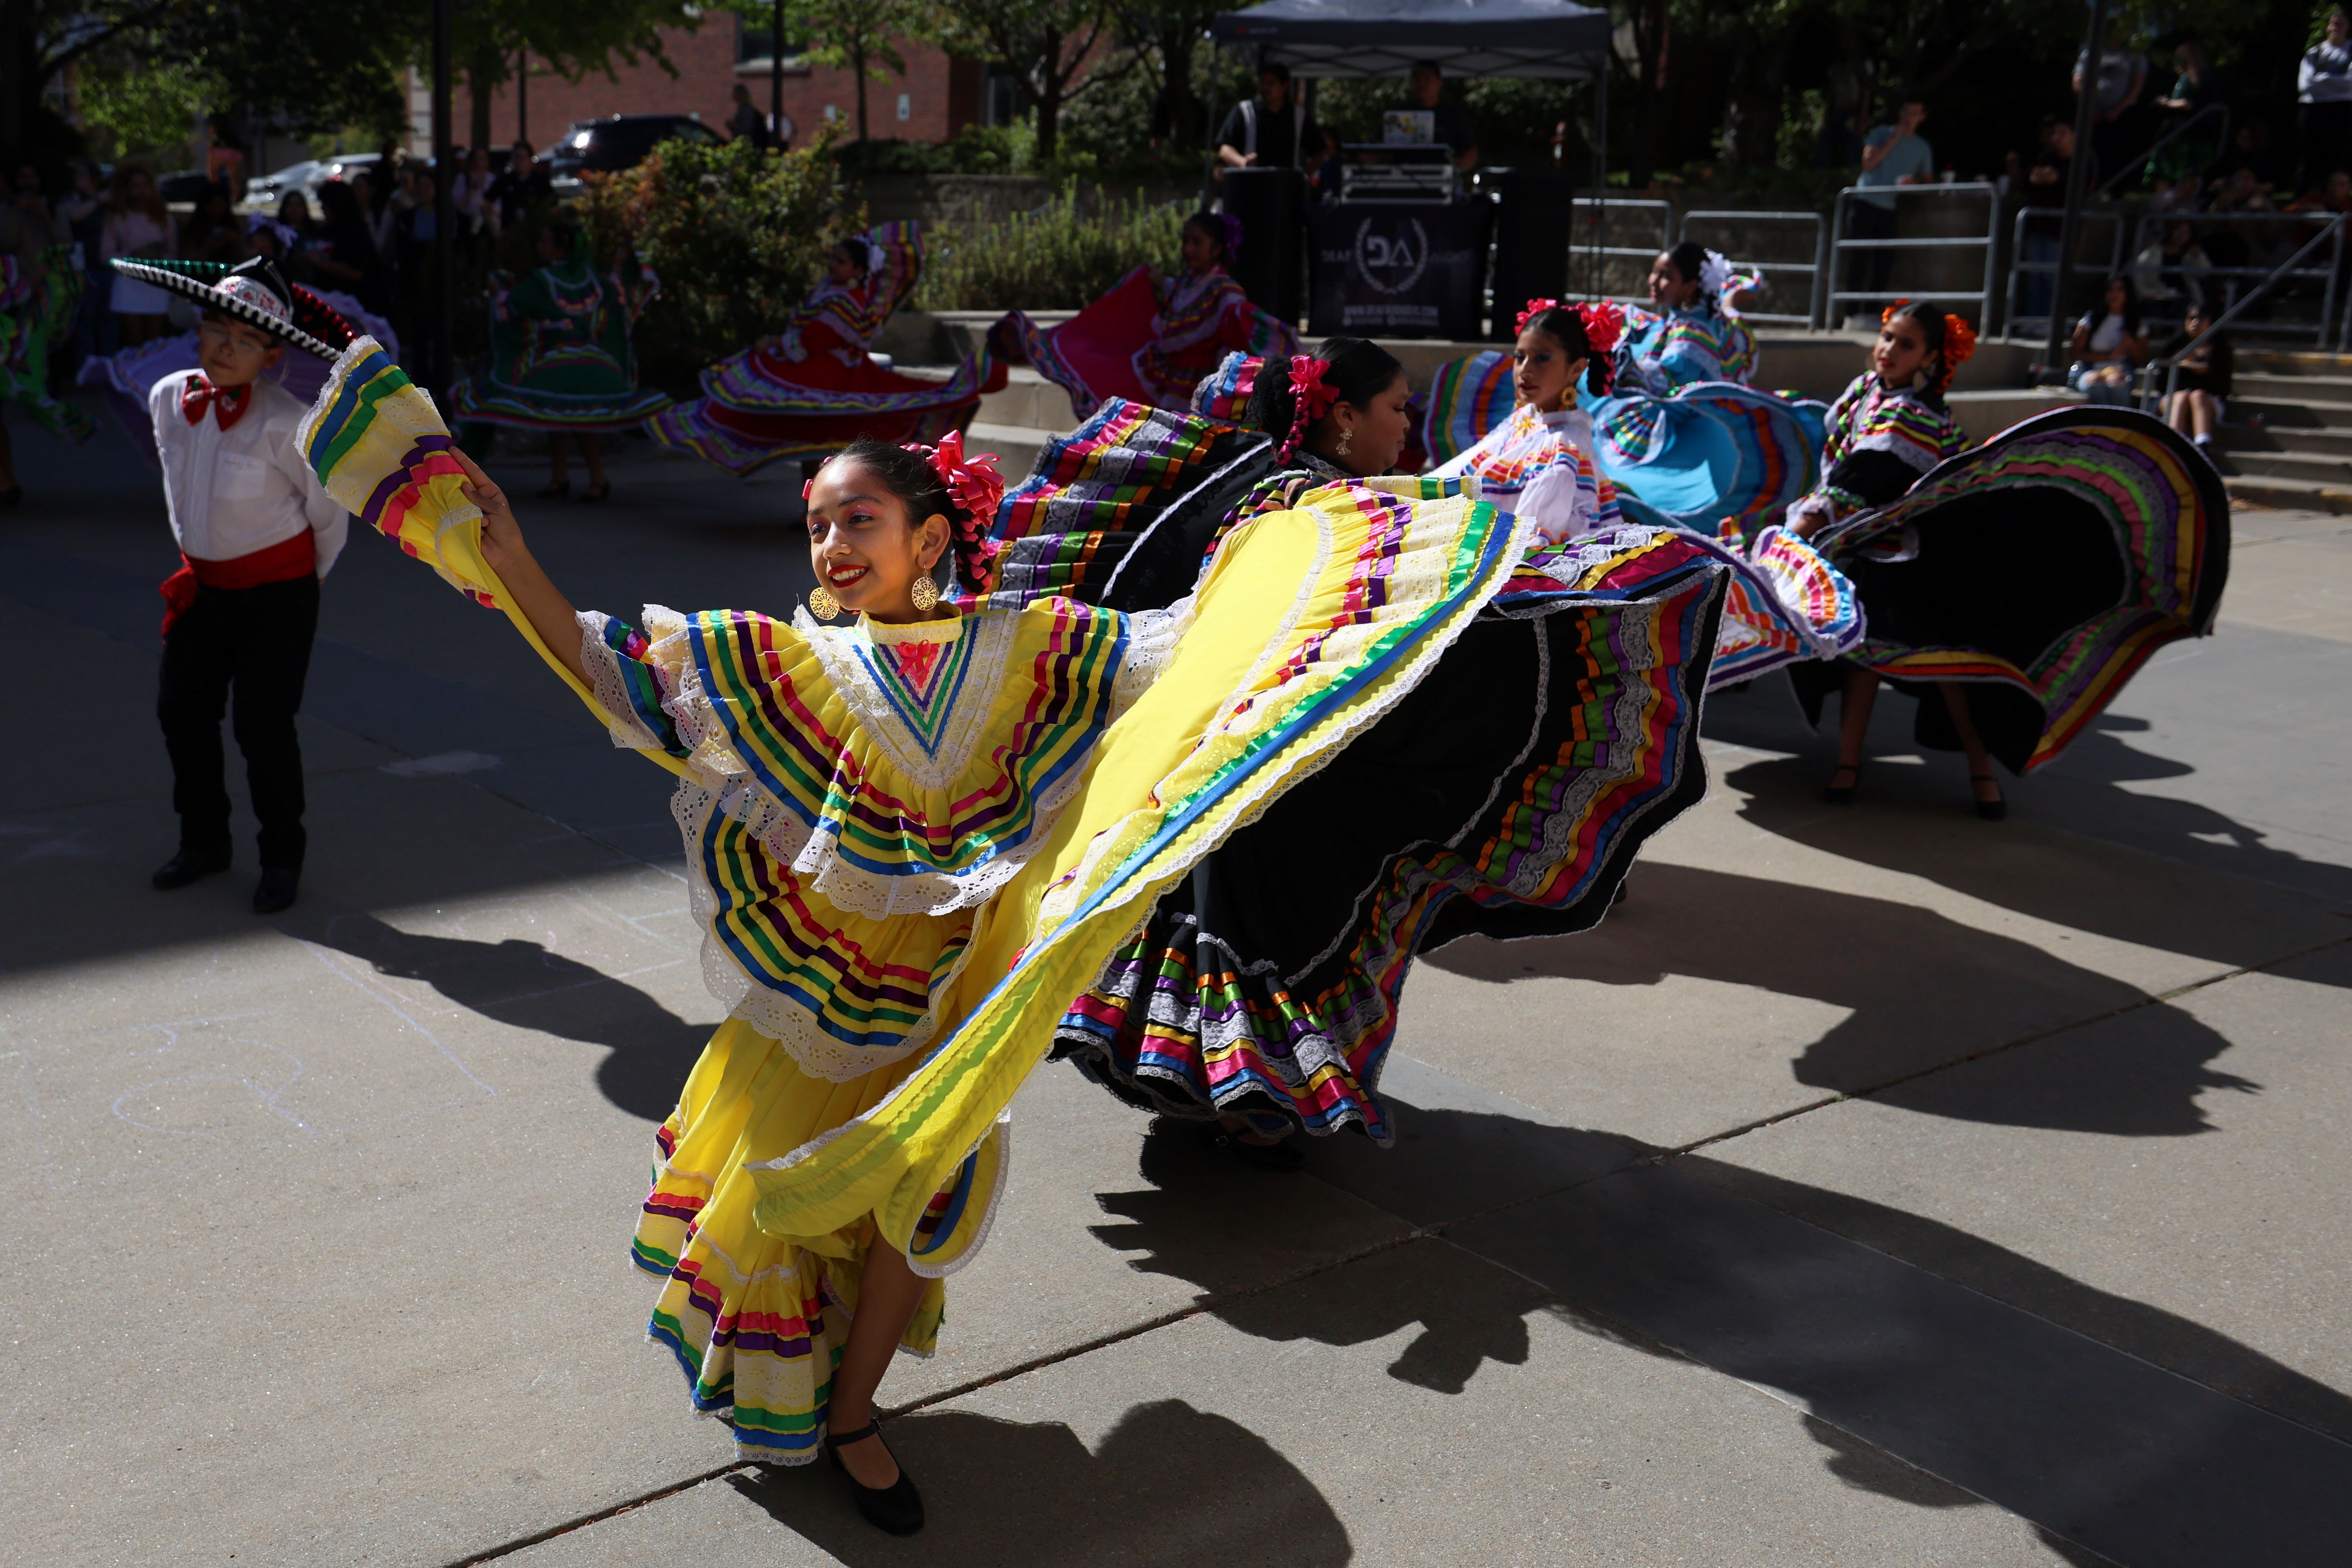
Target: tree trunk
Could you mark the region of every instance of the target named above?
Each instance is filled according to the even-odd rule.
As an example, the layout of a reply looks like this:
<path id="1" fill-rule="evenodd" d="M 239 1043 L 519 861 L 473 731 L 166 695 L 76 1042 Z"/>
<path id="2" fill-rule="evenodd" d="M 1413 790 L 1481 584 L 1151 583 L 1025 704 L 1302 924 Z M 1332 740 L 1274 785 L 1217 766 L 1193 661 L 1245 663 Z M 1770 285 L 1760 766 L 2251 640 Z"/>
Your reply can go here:
<path id="1" fill-rule="evenodd" d="M 1062 60 L 1063 36 L 1057 29 L 1048 27 L 1043 32 L 1042 65 L 1037 84 L 1035 154 L 1040 163 L 1052 160 L 1057 145 L 1059 113 L 1068 76 Z"/>
<path id="2" fill-rule="evenodd" d="M 1746 39 L 1737 53 L 1729 87 L 1722 153 L 1726 163 L 1735 167 L 1765 168 L 1776 163 L 1790 41 L 1786 34 L 1769 40 Z"/>
<path id="3" fill-rule="evenodd" d="M 477 51 L 468 64 L 467 72 L 470 96 L 468 150 L 488 147 L 494 133 L 492 123 L 493 93 L 507 73 L 507 64 L 502 49 L 486 48 Z"/>
<path id="4" fill-rule="evenodd" d="M 1654 174 L 1659 145 L 1659 123 L 1663 111 L 1669 19 L 1666 0 L 1637 0 L 1633 18 L 1637 75 L 1632 106 L 1633 121 L 1628 153 L 1629 191 L 1637 194 L 1650 184 Z"/>
<path id="5" fill-rule="evenodd" d="M 868 101 L 866 56 L 862 31 L 849 45 L 846 51 L 850 66 L 855 75 L 856 140 L 863 142 L 868 138 Z"/>
<path id="6" fill-rule="evenodd" d="M 1202 108 L 1192 81 L 1195 36 L 1191 28 L 1164 29 L 1157 42 L 1163 75 L 1163 110 L 1167 120 L 1166 133 L 1171 146 L 1192 149 L 1201 147 L 1206 135 Z"/>

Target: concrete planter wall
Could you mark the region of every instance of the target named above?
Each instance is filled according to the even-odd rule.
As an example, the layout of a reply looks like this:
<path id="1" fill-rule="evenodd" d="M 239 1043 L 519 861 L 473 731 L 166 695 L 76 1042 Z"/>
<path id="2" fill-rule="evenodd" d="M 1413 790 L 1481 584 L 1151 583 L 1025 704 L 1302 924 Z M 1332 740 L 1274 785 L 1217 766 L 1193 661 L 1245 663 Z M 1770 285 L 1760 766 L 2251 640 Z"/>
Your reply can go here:
<path id="1" fill-rule="evenodd" d="M 1042 205 L 1055 193 L 1051 183 L 1031 175 L 879 175 L 865 181 L 862 192 L 871 217 L 877 222 L 915 220 L 929 226 L 968 227 L 996 222 Z"/>

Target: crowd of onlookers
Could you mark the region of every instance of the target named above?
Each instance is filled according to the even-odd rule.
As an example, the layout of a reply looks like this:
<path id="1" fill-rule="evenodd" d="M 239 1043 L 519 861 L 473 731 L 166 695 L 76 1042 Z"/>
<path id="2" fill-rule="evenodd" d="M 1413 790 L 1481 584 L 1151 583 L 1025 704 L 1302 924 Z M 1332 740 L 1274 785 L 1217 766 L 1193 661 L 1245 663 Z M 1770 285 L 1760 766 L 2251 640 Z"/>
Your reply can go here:
<path id="1" fill-rule="evenodd" d="M 434 164 L 388 147 L 374 157 L 344 160 L 339 177 L 284 195 L 273 211 L 237 212 L 236 194 L 226 180 L 209 181 L 196 194 L 192 212 L 177 216 L 167 206 L 152 166 L 134 157 L 105 170 L 87 161 L 73 165 L 68 188 L 52 192 L 31 164 L 17 169 L 0 219 L 0 248 L 15 252 L 29 271 L 50 245 L 68 245 L 88 275 L 72 353 L 59 356 L 60 375 L 85 356 L 112 353 L 184 328 L 172 322 L 173 296 L 116 272 L 107 264 L 115 257 L 173 258 L 226 262 L 268 256 L 296 283 L 347 296 L 394 326 L 414 370 L 427 349 L 433 300 L 438 175 Z M 471 260 L 550 193 L 550 173 L 525 141 L 494 156 L 488 149 L 457 150 L 450 195 L 458 249 Z"/>

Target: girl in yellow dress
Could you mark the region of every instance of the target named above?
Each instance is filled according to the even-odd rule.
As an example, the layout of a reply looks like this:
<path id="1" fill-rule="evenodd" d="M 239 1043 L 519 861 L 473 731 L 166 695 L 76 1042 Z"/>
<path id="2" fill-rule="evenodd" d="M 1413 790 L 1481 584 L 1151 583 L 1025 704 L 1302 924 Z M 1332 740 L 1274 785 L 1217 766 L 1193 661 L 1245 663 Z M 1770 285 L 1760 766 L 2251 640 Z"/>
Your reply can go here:
<path id="1" fill-rule="evenodd" d="M 976 1254 L 1010 1170 L 1010 1100 L 1054 1043 L 1055 1023 L 1161 900 L 1218 847 L 1401 706 L 1457 645 L 1506 594 L 1661 595 L 1695 637 L 1643 660 L 1637 685 L 1675 686 L 1685 656 L 1703 670 L 1720 590 L 1702 563 L 1645 587 L 1515 584 L 1529 526 L 1465 494 L 1328 484 L 1235 520 L 1188 595 L 1132 613 L 993 581 L 1002 482 L 951 439 L 936 451 L 858 442 L 823 468 L 808 489 L 814 616 L 646 607 L 636 625 L 574 608 L 533 560 L 505 496 L 453 446 L 433 405 L 366 339 L 341 356 L 299 439 L 329 492 L 481 605 L 501 610 L 622 744 L 671 769 L 708 981 L 730 1009 L 657 1136 L 661 1156 L 633 1244 L 636 1262 L 664 1279 L 650 1328 L 686 1370 L 696 1405 L 730 1420 L 746 1458 L 795 1465 L 824 1454 L 845 1471 L 866 1518 L 893 1532 L 920 1528 L 921 1500 L 874 1428 L 875 1389 L 898 1349 L 928 1353 L 943 1322 L 943 1279 Z M 1064 455 L 1076 479 L 1034 478 L 1002 508 L 1067 519 L 1105 508 L 1131 524 L 1198 483 L 1232 429 L 1150 411 L 1126 443 Z M 1557 772 L 1640 774 L 1686 749 L 1688 707 L 1622 691 L 1614 709 L 1654 715 L 1599 753 L 1581 741 L 1553 760 Z M 1625 822 L 1670 816 L 1683 797 L 1600 794 L 1564 839 L 1569 861 L 1605 858 Z M 1164 416 L 1173 445 L 1138 446 Z"/>

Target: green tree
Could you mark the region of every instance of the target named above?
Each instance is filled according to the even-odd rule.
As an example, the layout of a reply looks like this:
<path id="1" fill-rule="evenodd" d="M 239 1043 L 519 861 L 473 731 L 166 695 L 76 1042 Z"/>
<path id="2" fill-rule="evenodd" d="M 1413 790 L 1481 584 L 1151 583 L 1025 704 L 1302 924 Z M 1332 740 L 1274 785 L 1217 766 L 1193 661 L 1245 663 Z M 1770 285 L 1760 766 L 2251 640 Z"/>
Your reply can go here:
<path id="1" fill-rule="evenodd" d="M 1105 58 L 1116 27 L 1110 0 L 960 0 L 943 10 L 942 41 L 958 53 L 1004 62 L 1020 79 L 1035 113 L 1038 159 L 1050 162 L 1057 152 L 1063 111 L 1073 102 L 1104 89 L 1139 63 L 1132 50 L 1120 58 Z"/>
<path id="2" fill-rule="evenodd" d="M 903 77 L 907 67 L 898 47 L 903 41 L 936 35 L 940 31 L 938 11 L 926 0 L 789 0 L 788 15 L 809 41 L 808 57 L 824 65 L 848 69 L 854 79 L 856 97 L 855 118 L 857 141 L 869 138 L 868 79 L 885 72 Z"/>

